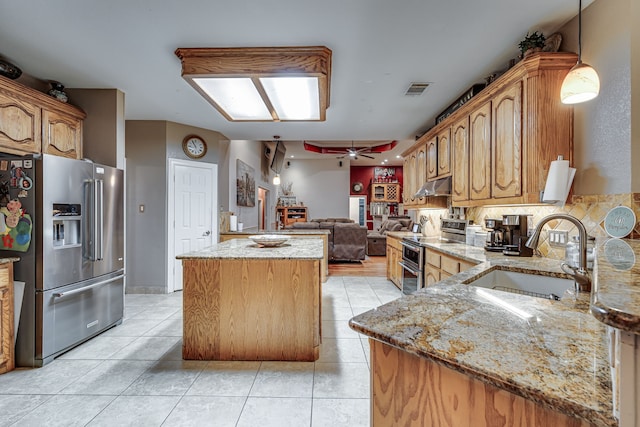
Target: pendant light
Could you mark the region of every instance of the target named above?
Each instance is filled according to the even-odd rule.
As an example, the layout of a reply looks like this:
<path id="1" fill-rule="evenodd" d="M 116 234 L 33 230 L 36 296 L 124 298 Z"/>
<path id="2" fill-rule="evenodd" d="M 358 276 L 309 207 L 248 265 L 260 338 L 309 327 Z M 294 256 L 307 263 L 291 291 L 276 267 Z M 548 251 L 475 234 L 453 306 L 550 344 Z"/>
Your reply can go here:
<path id="1" fill-rule="evenodd" d="M 276 174 L 273 179 L 272 183 L 274 184 L 272 185 L 280 185 L 281 182 L 279 174 Z"/>
<path id="2" fill-rule="evenodd" d="M 578 29 L 578 62 L 569 72 L 562 83 L 560 96 L 562 104 L 574 104 L 588 101 L 594 98 L 598 95 L 600 87 L 600 82 L 597 72 L 589 65 L 582 63 L 581 58 L 581 37 L 582 25 L 581 20 L 582 0 L 579 0 Z"/>

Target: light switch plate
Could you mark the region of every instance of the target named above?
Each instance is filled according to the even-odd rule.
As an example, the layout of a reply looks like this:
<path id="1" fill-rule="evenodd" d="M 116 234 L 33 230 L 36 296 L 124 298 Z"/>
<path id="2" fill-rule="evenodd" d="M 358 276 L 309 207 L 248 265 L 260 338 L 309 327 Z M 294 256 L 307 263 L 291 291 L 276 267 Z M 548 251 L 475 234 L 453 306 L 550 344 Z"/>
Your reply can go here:
<path id="1" fill-rule="evenodd" d="M 566 247 L 568 240 L 568 231 L 552 230 L 548 230 L 548 241 L 550 246 L 555 247 Z"/>

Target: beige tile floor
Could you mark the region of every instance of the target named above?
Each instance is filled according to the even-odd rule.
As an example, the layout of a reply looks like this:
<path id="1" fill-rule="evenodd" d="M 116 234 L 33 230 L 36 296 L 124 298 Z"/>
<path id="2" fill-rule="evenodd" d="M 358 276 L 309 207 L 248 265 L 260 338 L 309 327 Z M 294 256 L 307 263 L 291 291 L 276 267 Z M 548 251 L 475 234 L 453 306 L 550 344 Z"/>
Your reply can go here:
<path id="1" fill-rule="evenodd" d="M 367 339 L 348 328 L 348 320 L 353 316 L 399 297 L 400 293 L 394 285 L 382 277 L 331 276 L 323 286 L 322 342 L 320 359 L 315 362 L 249 362 L 183 361 L 181 357 L 182 313 L 180 292 L 168 295 L 126 295 L 124 322 L 61 356 L 42 369 L 19 369 L 0 376 L 0 426 L 233 426 L 356 427 L 369 425 L 369 372 Z"/>

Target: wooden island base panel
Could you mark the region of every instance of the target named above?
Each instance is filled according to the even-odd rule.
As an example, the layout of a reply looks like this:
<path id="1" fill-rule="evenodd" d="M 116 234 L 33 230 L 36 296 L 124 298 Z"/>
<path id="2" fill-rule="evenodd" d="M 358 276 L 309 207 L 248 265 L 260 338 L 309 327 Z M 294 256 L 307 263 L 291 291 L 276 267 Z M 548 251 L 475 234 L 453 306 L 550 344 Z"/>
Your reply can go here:
<path id="1" fill-rule="evenodd" d="M 320 341 L 320 259 L 183 259 L 183 360 L 258 360 L 315 361 L 319 357 Z M 321 241 L 319 245 L 321 258 Z"/>
<path id="2" fill-rule="evenodd" d="M 399 426 L 442 427 L 491 427 L 495 426 L 512 427 L 587 427 L 591 424 L 544 407 L 532 401 L 480 381 L 424 358 L 419 357 L 373 339 L 369 339 L 371 354 L 371 390 L 372 427 Z"/>

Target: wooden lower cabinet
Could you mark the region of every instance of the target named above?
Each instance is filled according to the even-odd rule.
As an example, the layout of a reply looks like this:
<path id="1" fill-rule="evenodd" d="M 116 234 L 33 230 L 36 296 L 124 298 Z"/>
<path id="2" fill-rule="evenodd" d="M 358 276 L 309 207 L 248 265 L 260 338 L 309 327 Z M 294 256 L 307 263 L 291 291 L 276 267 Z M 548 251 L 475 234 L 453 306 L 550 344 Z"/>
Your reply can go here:
<path id="1" fill-rule="evenodd" d="M 399 263 L 402 259 L 402 247 L 400 243 L 400 239 L 391 236 L 387 236 L 387 255 L 386 259 L 387 263 L 387 279 L 391 281 L 400 289 L 402 285 L 401 281 L 402 279 L 402 268 Z"/>
<path id="2" fill-rule="evenodd" d="M 520 396 L 468 376 L 462 373 L 370 338 L 371 372 L 371 425 L 375 427 L 400 426 L 440 427 L 445 426 L 468 427 L 518 426 L 539 427 L 588 427 L 589 423 L 547 408 Z"/>
<path id="3" fill-rule="evenodd" d="M 0 264 L 0 374 L 13 370 L 15 366 L 14 347 L 14 296 L 13 273 L 13 263 Z"/>
<path id="4" fill-rule="evenodd" d="M 425 279 L 426 287 L 430 285 L 466 270 L 476 265 L 470 262 L 441 252 L 433 249 L 427 248 L 426 251 Z"/>
<path id="5" fill-rule="evenodd" d="M 183 338 L 182 357 L 186 360 L 238 360 L 315 361 L 319 356 L 321 337 L 321 299 L 320 260 L 290 259 L 183 259 Z"/>

